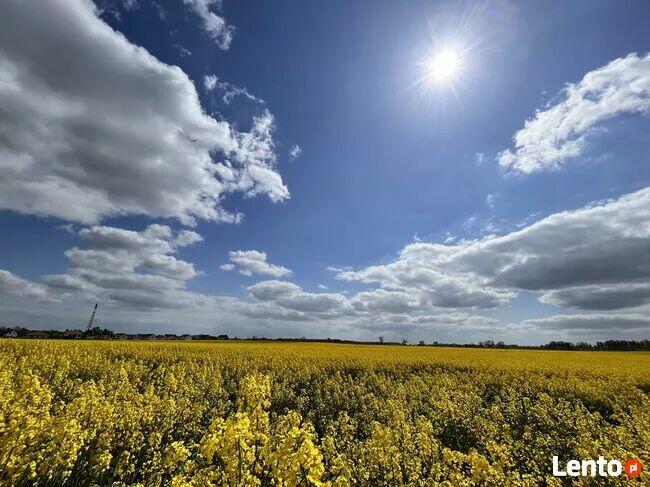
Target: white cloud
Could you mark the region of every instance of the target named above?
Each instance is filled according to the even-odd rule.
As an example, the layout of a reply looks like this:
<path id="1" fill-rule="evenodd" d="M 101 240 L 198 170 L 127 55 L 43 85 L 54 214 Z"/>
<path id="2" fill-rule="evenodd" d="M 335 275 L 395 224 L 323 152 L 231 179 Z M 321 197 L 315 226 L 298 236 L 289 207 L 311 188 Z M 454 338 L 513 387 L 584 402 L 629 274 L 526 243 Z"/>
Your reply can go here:
<path id="1" fill-rule="evenodd" d="M 450 245 L 421 242 L 409 243 L 393 262 L 357 270 L 334 268 L 339 280 L 377 283 L 379 287 L 354 294 L 304 291 L 299 285 L 281 280 L 268 280 L 248 286 L 245 299 L 189 291 L 186 283 L 199 273 L 192 264 L 177 257 L 182 247 L 201 241 L 199 234 L 188 230 L 177 232 L 164 225 L 151 225 L 140 232 L 97 225 L 77 232 L 84 244 L 66 251 L 70 269 L 64 274 L 44 276 L 39 284 L 3 271 L 0 289 L 5 316 L 24 316 L 24 312 L 7 312 L 8 298 L 22 299 L 100 302 L 112 315 L 151 322 L 154 318 L 173 324 L 172 319 L 236 324 L 259 335 L 261 323 L 274 325 L 265 332 L 274 336 L 291 329 L 295 334 L 305 334 L 306 328 L 330 335 L 335 331 L 344 336 L 362 336 L 379 331 L 402 336 L 429 336 L 464 341 L 520 335 L 525 340 L 552 339 L 563 333 L 582 338 L 618 336 L 627 331 L 636 338 L 647 331 L 650 277 L 650 187 L 614 200 L 597 202 L 580 209 L 552 215 L 513 233 L 471 241 L 462 240 Z M 525 320 L 508 328 L 494 317 L 463 312 L 461 308 L 490 308 L 506 303 L 523 290 L 541 291 L 543 303 L 597 312 Z M 266 254 L 258 251 L 233 251 L 229 265 L 243 273 L 279 276 L 289 274 L 289 269 L 268 263 Z M 635 314 L 604 312 L 635 307 Z"/>
<path id="2" fill-rule="evenodd" d="M 153 224 L 141 232 L 105 226 L 97 226 L 82 229 L 78 234 L 86 242 L 87 248 L 74 247 L 64 252 L 69 262 L 69 271 L 65 274 L 43 276 L 43 280 L 49 288 L 51 294 L 59 293 L 115 305 L 140 308 L 174 308 L 189 302 L 201 301 L 204 297 L 185 291 L 185 282 L 198 274 L 193 264 L 179 259 L 172 255 L 180 248 L 203 240 L 197 233 L 187 230 L 176 233 L 168 226 Z"/>
<path id="3" fill-rule="evenodd" d="M 390 264 L 372 266 L 356 271 L 342 271 L 337 274 L 337 278 L 346 281 L 359 281 L 367 283 L 377 283 L 384 289 L 392 291 L 401 291 L 417 301 L 421 308 L 439 307 L 444 308 L 461 308 L 465 307 L 484 308 L 496 307 L 512 299 L 516 294 L 508 290 L 501 290 L 487 285 L 487 281 L 469 273 L 445 268 L 442 264 L 461 249 L 463 245 L 451 246 L 418 242 L 407 245 L 401 252 L 398 259 Z"/>
<path id="4" fill-rule="evenodd" d="M 642 330 L 646 331 L 650 330 L 650 317 L 637 314 L 578 314 L 574 315 L 559 315 L 538 319 L 531 319 L 523 321 L 520 326 L 522 328 L 549 330 L 583 331 L 608 332 L 625 330 L 629 331 L 634 330 Z"/>
<path id="5" fill-rule="evenodd" d="M 228 25 L 224 18 L 214 13 L 211 8 L 219 8 L 221 4 L 221 0 L 183 0 L 183 3 L 202 19 L 202 26 L 204 30 L 220 49 L 225 50 L 229 49 L 233 39 L 235 30 L 234 26 Z"/>
<path id="6" fill-rule="evenodd" d="M 647 285 L 650 278 L 650 187 L 609 201 L 599 202 L 581 209 L 554 214 L 516 232 L 448 245 L 417 242 L 407 245 L 394 262 L 365 268 L 357 271 L 338 270 L 337 279 L 378 283 L 383 290 L 400 291 L 412 299 L 418 299 L 418 307 L 496 307 L 512 299 L 520 290 L 547 291 L 541 299 L 545 302 L 589 309 L 616 309 L 645 304 L 649 299 Z"/>
<path id="7" fill-rule="evenodd" d="M 0 172 L 0 208 L 91 224 L 109 216 L 129 214 L 176 218 L 186 224 L 192 224 L 198 219 L 232 222 L 241 221 L 241 215 L 228 212 L 222 205 L 225 194 L 241 190 L 248 196 L 267 194 L 273 202 L 289 198 L 289 193 L 275 169 L 276 160 L 272 135 L 274 126 L 272 114 L 266 110 L 255 118 L 250 132 L 238 132 L 225 121 L 214 119 L 204 113 L 193 83 L 180 68 L 164 64 L 111 28 L 99 18 L 90 0 L 52 0 L 40 2 L 37 9 L 24 2 L 1 2 L 0 9 L 2 24 L 13 28 L 0 28 Z M 61 57 L 65 52 L 65 70 L 61 70 Z M 25 36 L 24 32 L 39 32 L 38 36 Z M 222 157 L 217 164 L 212 157 Z"/>
<path id="8" fill-rule="evenodd" d="M 492 209 L 494 209 L 496 200 L 498 196 L 498 193 L 491 193 L 493 194 L 488 194 L 486 198 L 486 204 Z"/>
<path id="9" fill-rule="evenodd" d="M 367 311 L 375 313 L 391 313 L 395 314 L 412 312 L 416 310 L 420 307 L 420 300 L 411 294 L 400 291 L 387 291 L 383 289 L 376 289 L 376 290 L 358 293 L 351 301 L 353 307 L 359 311 Z"/>
<path id="10" fill-rule="evenodd" d="M 349 306 L 347 298 L 341 294 L 335 293 L 310 293 L 302 291 L 300 287 L 292 283 L 284 281 L 272 280 L 257 283 L 247 288 L 247 293 L 255 299 L 268 305 L 273 304 L 276 308 L 311 314 L 312 319 L 336 316 L 345 311 Z"/>
<path id="11" fill-rule="evenodd" d="M 266 194 L 274 203 L 289 198 L 289 191 L 282 181 L 281 177 L 274 169 L 276 162 L 275 147 L 272 135 L 274 128 L 274 118 L 268 110 L 264 110 L 262 114 L 254 118 L 252 128 L 249 133 L 241 133 L 237 135 L 238 147 L 235 152 L 235 158 L 241 162 L 238 166 L 229 163 L 225 164 L 219 164 L 216 170 L 222 177 L 228 191 L 242 191 L 248 198 L 262 194 Z"/>
<path id="12" fill-rule="evenodd" d="M 601 122 L 626 113 L 638 113 L 647 114 L 650 109 L 650 53 L 643 56 L 632 53 L 623 58 L 619 58 L 602 67 L 587 73 L 579 83 L 569 85 L 563 90 L 561 102 L 536 112 L 514 136 L 515 149 L 502 151 L 498 157 L 500 165 L 522 173 L 530 173 L 547 169 L 557 169 L 569 160 L 582 154 L 585 149 L 588 138 Z"/>
<path id="13" fill-rule="evenodd" d="M 188 49 L 178 44 L 174 44 L 173 46 L 177 51 L 178 52 L 180 57 L 182 58 L 193 55 L 192 54 L 192 52 Z"/>
<path id="14" fill-rule="evenodd" d="M 650 303 L 650 282 L 643 282 L 637 283 L 632 280 L 628 282 L 622 282 L 611 284 L 603 284 L 571 287 L 550 291 L 541 296 L 540 301 L 557 306 L 587 310 L 612 310 L 639 307 Z"/>
<path id="15" fill-rule="evenodd" d="M 253 95 L 244 87 L 239 87 L 225 81 L 220 80 L 215 74 L 204 75 L 203 81 L 203 85 L 206 91 L 211 91 L 218 89 L 223 92 L 222 99 L 223 102 L 228 105 L 232 102 L 235 97 L 242 96 L 251 101 L 261 104 L 265 103 L 263 100 Z"/>
<path id="16" fill-rule="evenodd" d="M 44 313 L 49 318 L 43 325 L 49 327 L 55 325 L 57 317 L 66 316 L 65 325 L 87 318 L 86 303 L 77 308 L 77 315 L 71 317 L 66 310 L 70 302 L 100 303 L 100 316 L 110 319 L 110 325 L 133 331 L 141 327 L 161 333 L 161 327 L 180 332 L 179 326 L 188 323 L 192 332 L 215 322 L 237 334 L 277 336 L 326 336 L 334 332 L 341 336 L 367 336 L 366 332 L 379 330 L 402 334 L 431 333 L 479 332 L 498 333 L 497 320 L 465 313 L 423 314 L 414 309 L 412 313 L 398 314 L 403 308 L 377 303 L 381 293 L 371 298 L 369 292 L 350 299 L 341 293 L 307 293 L 294 283 L 276 280 L 259 282 L 247 288 L 248 299 L 244 299 L 190 292 L 185 289 L 183 269 L 176 275 L 170 275 L 170 267 L 147 269 L 140 264 L 152 256 L 171 256 L 165 252 L 175 252 L 177 236 L 162 229 L 148 229 L 138 232 L 103 227 L 89 230 L 84 236 L 89 248 L 71 250 L 68 254 L 70 265 L 69 273 L 42 277 L 46 285 L 29 282 L 6 271 L 0 271 L 0 303 L 4 316 L 12 321 L 38 323 Z M 26 298 L 33 304 L 54 300 L 65 301 L 66 306 L 39 308 L 41 315 L 31 306 L 26 306 Z M 142 245 L 142 237 L 146 233 L 159 234 L 159 238 L 153 237 L 151 245 Z M 23 301 L 12 305 L 4 295 L 19 296 Z M 3 293 L 3 281 L 11 292 Z"/>
<path id="17" fill-rule="evenodd" d="M 205 75 L 203 79 L 203 84 L 205 89 L 208 91 L 215 89 L 219 80 L 217 76 L 213 74 L 209 74 L 211 75 Z"/>
<path id="18" fill-rule="evenodd" d="M 292 161 L 298 158 L 302 153 L 302 149 L 299 145 L 295 145 L 291 147 L 290 152 L 289 150 L 290 161 Z"/>
<path id="19" fill-rule="evenodd" d="M 229 252 L 229 258 L 232 264 L 225 264 L 221 266 L 221 269 L 228 271 L 232 270 L 236 267 L 239 273 L 247 276 L 258 275 L 260 274 L 275 277 L 283 277 L 291 275 L 292 271 L 284 267 L 267 262 L 267 256 L 265 252 L 255 250 L 243 251 L 233 251 Z"/>
<path id="20" fill-rule="evenodd" d="M 6 270 L 0 269 L 0 295 L 8 295 L 16 297 L 48 301 L 55 300 L 48 291 L 46 287 L 41 284 L 24 279 Z"/>

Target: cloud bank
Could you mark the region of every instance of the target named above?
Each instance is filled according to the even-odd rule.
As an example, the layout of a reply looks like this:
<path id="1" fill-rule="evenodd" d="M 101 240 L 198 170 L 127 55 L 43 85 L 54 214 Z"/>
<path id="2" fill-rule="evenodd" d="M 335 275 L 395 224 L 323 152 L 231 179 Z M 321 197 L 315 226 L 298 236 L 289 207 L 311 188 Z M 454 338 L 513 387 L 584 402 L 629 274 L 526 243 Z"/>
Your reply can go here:
<path id="1" fill-rule="evenodd" d="M 361 269 L 331 268 L 340 282 L 363 282 L 370 287 L 352 294 L 326 291 L 309 292 L 292 282 L 279 279 L 292 273 L 286 267 L 269 263 L 266 253 L 255 250 L 230 252 L 226 270 L 235 270 L 247 276 L 267 275 L 275 278 L 249 285 L 243 298 L 221 296 L 188 290 L 188 283 L 200 273 L 193 264 L 177 257 L 182 248 L 202 241 L 197 233 L 187 230 L 176 232 L 164 225 L 151 225 L 140 231 L 101 226 L 83 228 L 77 232 L 84 245 L 65 251 L 70 266 L 66 273 L 41 277 L 41 282 L 33 282 L 6 271 L 0 272 L 0 289 L 7 290 L 16 298 L 36 298 L 39 302 L 81 299 L 90 302 L 99 301 L 121 313 L 128 309 L 152 312 L 163 322 L 190 317 L 200 323 L 212 320 L 234 322 L 253 330 L 273 326 L 267 334 L 278 334 L 282 331 L 304 334 L 306 326 L 316 334 L 338 334 L 361 336 L 377 332 L 399 335 L 430 333 L 460 341 L 472 341 L 476 336 L 504 338 L 532 333 L 557 338 L 558 331 L 572 337 L 615 337 L 624 332 L 639 337 L 648 331 L 647 313 L 650 302 L 650 187 L 612 200 L 597 202 L 576 210 L 557 213 L 510 234 L 445 244 L 418 241 L 405 246 L 394 261 Z M 565 313 L 508 324 L 491 315 L 523 292 L 535 292 L 544 304 L 580 310 L 574 314 Z"/>
<path id="2" fill-rule="evenodd" d="M 617 199 L 601 202 L 576 210 L 554 214 L 518 231 L 505 235 L 448 245 L 418 242 L 407 245 L 394 262 L 357 270 L 338 270 L 336 275 L 339 280 L 377 283 L 381 289 L 375 292 L 379 302 L 384 301 L 405 309 L 424 306 L 485 308 L 496 307 L 509 301 L 522 291 L 545 291 L 540 300 L 546 303 L 586 310 L 613 310 L 639 306 L 650 303 L 650 187 Z"/>

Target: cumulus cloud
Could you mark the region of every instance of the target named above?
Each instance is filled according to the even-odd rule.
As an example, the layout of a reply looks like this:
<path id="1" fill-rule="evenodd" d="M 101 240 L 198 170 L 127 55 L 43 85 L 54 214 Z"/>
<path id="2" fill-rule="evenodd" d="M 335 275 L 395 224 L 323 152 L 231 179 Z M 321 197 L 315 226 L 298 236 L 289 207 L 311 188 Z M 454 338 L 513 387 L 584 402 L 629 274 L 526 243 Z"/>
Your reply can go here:
<path id="1" fill-rule="evenodd" d="M 640 283 L 630 282 L 612 284 L 570 287 L 545 293 L 541 296 L 540 301 L 560 307 L 565 307 L 586 310 L 612 310 L 639 307 L 650 303 L 650 282 L 644 282 Z"/>
<path id="2" fill-rule="evenodd" d="M 247 163 L 237 165 L 229 162 L 217 164 L 216 171 L 221 177 L 228 192 L 234 191 L 243 192 L 246 197 L 253 197 L 264 193 L 275 203 L 289 198 L 289 192 L 280 175 L 275 171 L 276 155 L 274 151 L 275 145 L 273 140 L 274 118 L 268 110 L 264 110 L 259 116 L 254 117 L 251 131 L 247 133 L 241 133 L 237 135 L 238 146 L 234 154 L 236 160 Z"/>
<path id="3" fill-rule="evenodd" d="M 157 319 L 167 322 L 172 319 L 188 319 L 183 313 L 205 322 L 211 320 L 244 323 L 247 319 L 259 323 L 272 323 L 280 329 L 306 323 L 315 330 L 324 330 L 325 323 L 343 333 L 356 333 L 360 330 L 397 329 L 402 333 L 441 327 L 452 331 L 455 327 L 464 327 L 465 331 L 479 327 L 484 330 L 493 325 L 492 319 L 463 313 L 438 313 L 429 305 L 421 303 L 419 299 L 401 291 L 378 289 L 361 292 L 351 296 L 333 292 L 307 292 L 295 283 L 277 279 L 258 282 L 246 288 L 246 297 L 238 298 L 189 291 L 186 284 L 199 273 L 193 264 L 179 258 L 177 254 L 184 247 L 201 242 L 201 236 L 190 230 L 174 231 L 169 226 L 153 224 L 140 231 L 106 226 L 94 226 L 81 229 L 75 232 L 83 244 L 67 249 L 68 269 L 64 274 L 43 275 L 38 283 L 17 276 L 8 271 L 0 271 L 0 295 L 45 302 L 56 300 L 60 302 L 100 302 L 102 309 L 110 309 L 110 316 L 131 317 L 134 321 Z M 288 269 L 268 263 L 265 253 L 257 251 L 230 252 L 231 264 L 225 264 L 246 274 L 288 275 Z"/>
<path id="4" fill-rule="evenodd" d="M 460 341 L 469 342 L 473 340 L 466 334 L 479 332 L 486 333 L 490 336 L 503 334 L 505 329 L 497 319 L 480 315 L 474 315 L 462 312 L 442 313 L 432 315 L 423 315 L 415 316 L 407 314 L 382 314 L 358 323 L 361 328 L 375 331 L 399 333 L 419 333 L 423 332 L 432 333 L 450 332 L 459 337 L 465 337 Z"/>
<path id="5" fill-rule="evenodd" d="M 51 296 L 46 287 L 41 284 L 24 279 L 6 270 L 0 269 L 0 295 L 8 295 L 22 298 L 35 299 L 41 301 L 52 301 L 56 299 L 52 296 Z"/>
<path id="6" fill-rule="evenodd" d="M 0 208 L 92 224 L 107 216 L 131 214 L 176 218 L 186 224 L 193 224 L 196 219 L 236 222 L 242 217 L 223 208 L 224 195 L 239 190 L 247 196 L 266 194 L 273 202 L 289 198 L 289 193 L 276 169 L 273 138 L 274 120 L 268 109 L 254 118 L 250 132 L 238 132 L 225 121 L 212 118 L 204 113 L 193 83 L 180 68 L 162 63 L 142 48 L 134 45 L 96 16 L 98 12 L 89 0 L 50 0 L 35 2 L 1 2 L 0 7 L 0 169 Z M 24 32 L 39 32 L 38 36 L 25 36 Z"/>
<path id="7" fill-rule="evenodd" d="M 225 271 L 231 271 L 236 269 L 241 275 L 251 276 L 254 274 L 268 275 L 274 277 L 283 277 L 291 275 L 292 271 L 287 268 L 267 262 L 267 256 L 265 252 L 255 250 L 243 251 L 233 251 L 229 252 L 229 258 L 231 263 L 222 265 L 221 269 Z"/>
<path id="8" fill-rule="evenodd" d="M 487 280 L 471 273 L 457 270 L 443 264 L 464 246 L 415 242 L 406 246 L 400 253 L 397 260 L 388 264 L 372 266 L 356 271 L 350 270 L 339 272 L 336 277 L 345 281 L 359 281 L 367 283 L 378 283 L 383 289 L 402 292 L 409 295 L 418 302 L 420 307 L 460 308 L 466 307 L 485 308 L 496 307 L 512 299 L 516 293 L 489 286 Z"/>
<path id="9" fill-rule="evenodd" d="M 135 308 L 171 308 L 202 300 L 202 296 L 185 291 L 185 282 L 198 274 L 194 265 L 174 256 L 178 249 L 202 241 L 201 236 L 191 231 L 174 232 L 167 226 L 152 224 L 141 232 L 112 227 L 96 226 L 80 230 L 79 235 L 85 242 L 85 248 L 74 247 L 64 252 L 69 262 L 69 271 L 64 274 L 43 276 L 43 280 L 53 293 L 58 292 L 64 295 L 72 293 L 76 296 Z"/>
<path id="10" fill-rule="evenodd" d="M 274 308 L 308 314 L 314 319 L 339 316 L 349 309 L 348 299 L 340 293 L 311 293 L 305 292 L 298 286 L 290 282 L 275 280 L 270 280 L 257 283 L 247 288 L 247 293 L 256 300 L 263 303 L 267 306 L 274 304 Z"/>
<path id="11" fill-rule="evenodd" d="M 626 308 L 647 303 L 650 274 L 650 187 L 614 200 L 599 202 L 580 209 L 554 214 L 518 231 L 504 235 L 446 245 L 435 243 L 416 242 L 406 246 L 394 262 L 355 270 L 337 269 L 337 279 L 377 283 L 385 291 L 399 291 L 418 302 L 418 306 L 455 307 L 494 307 L 513 299 L 521 290 L 546 291 L 541 299 L 548 303 L 593 310 Z M 386 295 L 395 299 L 400 296 L 402 305 L 411 302 L 401 295 Z"/>
<path id="12" fill-rule="evenodd" d="M 256 103 L 262 104 L 266 103 L 263 100 L 253 95 L 244 87 L 238 87 L 226 81 L 221 80 L 214 74 L 204 75 L 203 82 L 204 89 L 209 92 L 217 89 L 223 92 L 222 99 L 223 102 L 228 105 L 232 102 L 235 97 L 240 96 Z"/>
<path id="13" fill-rule="evenodd" d="M 363 311 L 368 311 L 376 313 L 407 313 L 418 309 L 420 304 L 418 299 L 411 294 L 399 291 L 387 291 L 383 289 L 376 289 L 376 290 L 358 293 L 352 300 L 352 305 L 356 310 Z"/>
<path id="14" fill-rule="evenodd" d="M 538 319 L 532 319 L 526 320 L 521 323 L 521 328 L 527 328 L 549 330 L 586 331 L 603 332 L 608 332 L 622 330 L 632 331 L 635 330 L 650 330 L 650 318 L 646 316 L 631 314 L 577 314 L 575 315 L 559 315 Z"/>
<path id="15" fill-rule="evenodd" d="M 462 308 L 493 308 L 509 302 L 521 291 L 540 292 L 543 303 L 586 311 L 581 314 L 527 320 L 511 327 L 512 334 L 564 330 L 576 336 L 607 336 L 627 330 L 643 333 L 650 290 L 650 187 L 615 199 L 595 203 L 579 209 L 557 213 L 510 234 L 469 241 L 463 240 L 442 244 L 417 241 L 406 246 L 394 261 L 357 270 L 337 267 L 332 269 L 340 280 L 361 282 L 376 286 L 353 294 L 329 292 L 307 292 L 294 283 L 274 278 L 248 286 L 245 298 L 231 298 L 189 291 L 186 283 L 199 273 L 191 263 L 178 258 L 180 248 L 202 241 L 200 235 L 190 230 L 174 231 L 165 225 L 151 225 L 140 232 L 98 225 L 76 231 L 84 244 L 66 251 L 70 269 L 64 274 L 44 276 L 38 284 L 4 271 L 2 295 L 98 301 L 115 309 L 157 312 L 164 309 L 166 319 L 183 311 L 206 319 L 271 322 L 276 326 L 302 323 L 324 331 L 328 325 L 346 334 L 383 330 L 412 335 L 424 331 L 467 342 L 478 336 L 488 337 L 509 331 L 495 318 L 464 312 Z M 265 253 L 257 251 L 232 251 L 227 269 L 279 277 L 288 276 L 289 269 L 269 263 Z M 635 307 L 636 314 L 604 312 Z"/>
<path id="16" fill-rule="evenodd" d="M 184 5 L 193 11 L 201 19 L 203 29 L 221 50 L 228 50 L 233 40 L 235 30 L 234 26 L 228 25 L 224 18 L 218 15 L 211 10 L 214 8 L 220 8 L 221 4 L 221 0 L 183 0 Z"/>
<path id="17" fill-rule="evenodd" d="M 632 53 L 623 58 L 619 58 L 602 67 L 587 73 L 579 83 L 570 84 L 562 91 L 560 102 L 538 111 L 514 136 L 514 149 L 501 152 L 498 156 L 499 164 L 521 173 L 531 173 L 542 170 L 559 168 L 569 160 L 582 154 L 585 149 L 588 138 L 602 122 L 617 116 L 628 113 L 648 114 L 650 110 L 650 54 L 640 55 Z"/>

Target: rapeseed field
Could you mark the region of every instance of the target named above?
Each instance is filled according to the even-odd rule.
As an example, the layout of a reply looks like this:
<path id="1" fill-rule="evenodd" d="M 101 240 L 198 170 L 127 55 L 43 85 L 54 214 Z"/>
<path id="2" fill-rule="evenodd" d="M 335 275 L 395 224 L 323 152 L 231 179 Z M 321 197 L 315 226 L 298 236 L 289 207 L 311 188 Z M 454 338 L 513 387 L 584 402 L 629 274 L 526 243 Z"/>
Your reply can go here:
<path id="1" fill-rule="evenodd" d="M 568 485 L 569 480 L 551 476 L 551 458 L 605 458 L 650 460 L 650 354 L 639 352 L 571 352 L 267 342 L 135 342 L 0 340 L 0 485 L 33 486 L 67 485 L 210 486 L 509 486 Z M 574 485 L 639 485 L 650 482 L 646 471 L 634 479 L 581 477 Z"/>

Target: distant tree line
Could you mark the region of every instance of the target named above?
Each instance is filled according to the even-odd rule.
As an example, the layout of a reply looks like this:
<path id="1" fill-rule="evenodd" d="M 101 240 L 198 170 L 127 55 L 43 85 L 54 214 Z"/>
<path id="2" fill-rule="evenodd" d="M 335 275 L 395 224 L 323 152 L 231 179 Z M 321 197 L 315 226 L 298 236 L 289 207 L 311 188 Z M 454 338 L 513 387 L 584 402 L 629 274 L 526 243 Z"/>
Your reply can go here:
<path id="1" fill-rule="evenodd" d="M 546 344 L 534 346 L 507 344 L 502 341 L 495 342 L 491 340 L 482 341 L 477 344 L 467 344 L 445 343 L 433 342 L 432 346 L 475 348 L 517 349 L 567 350 L 584 351 L 635 351 L 650 350 L 650 340 L 644 339 L 642 340 L 613 340 L 599 341 L 594 344 L 586 342 L 551 341 Z M 419 345 L 425 345 L 421 341 Z"/>
<path id="2" fill-rule="evenodd" d="M 109 339 L 113 338 L 126 339 L 158 339 L 229 340 L 228 335 L 223 334 L 215 336 L 207 334 L 183 335 L 167 334 L 163 335 L 147 334 L 132 334 L 116 333 L 108 328 L 94 327 L 84 330 L 72 329 L 63 331 L 57 330 L 31 330 L 27 328 L 18 326 L 14 327 L 0 326 L 0 337 L 67 339 L 71 338 L 94 339 Z M 645 339 L 641 340 L 613 340 L 599 341 L 594 344 L 586 342 L 551 341 L 546 344 L 535 346 L 510 344 L 500 341 L 487 340 L 476 343 L 446 343 L 435 341 L 429 344 L 422 340 L 418 341 L 418 346 L 509 349 L 573 350 L 578 351 L 635 351 L 650 350 L 650 340 Z M 297 342 L 320 342 L 350 344 L 359 344 L 408 345 L 406 338 L 399 341 L 386 341 L 383 336 L 378 337 L 378 342 L 360 341 L 328 338 L 324 339 L 312 339 L 304 337 L 296 338 L 272 338 L 252 336 L 245 338 L 231 338 L 237 340 Z"/>
<path id="3" fill-rule="evenodd" d="M 598 350 L 625 351 L 650 350 L 650 340 L 608 340 L 606 341 L 600 341 L 593 344 L 586 342 L 578 342 L 574 343 L 563 341 L 552 341 L 540 347 L 541 349 L 558 350 Z"/>
<path id="4" fill-rule="evenodd" d="M 32 330 L 21 326 L 11 327 L 2 326 L 0 329 L 0 337 L 1 337 L 14 332 L 18 338 L 34 337 L 41 336 L 47 338 L 68 338 L 71 336 L 77 335 L 81 337 L 111 337 L 115 335 L 115 332 L 107 328 L 93 327 L 89 329 L 81 330 L 76 329 L 63 331 L 59 330 Z"/>

